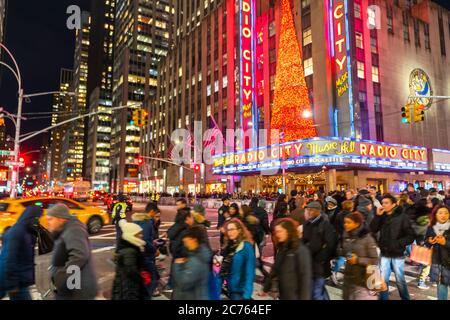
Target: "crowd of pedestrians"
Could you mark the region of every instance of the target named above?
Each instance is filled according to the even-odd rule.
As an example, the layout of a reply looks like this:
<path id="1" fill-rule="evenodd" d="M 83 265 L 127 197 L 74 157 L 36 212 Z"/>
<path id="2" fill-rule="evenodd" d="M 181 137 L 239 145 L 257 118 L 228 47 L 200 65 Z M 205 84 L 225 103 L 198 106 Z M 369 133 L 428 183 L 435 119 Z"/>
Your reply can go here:
<path id="1" fill-rule="evenodd" d="M 266 198 L 253 196 L 248 204 L 237 205 L 229 195 L 224 195 L 218 213 L 217 229 L 220 233 L 220 249 L 213 250 L 207 229 L 213 227 L 207 218 L 205 208 L 199 204 L 190 209 L 185 198 L 178 199 L 176 216 L 166 235 L 168 239 L 168 253 L 160 237 L 161 213 L 156 202 L 150 202 L 143 212 L 135 213 L 129 219 L 119 204 L 111 214 L 117 231 L 116 248 L 114 252 L 115 273 L 111 293 L 112 300 L 149 300 L 160 295 L 160 277 L 156 259 L 163 254 L 170 254 L 171 258 L 169 281 L 163 291 L 172 292 L 173 300 L 217 300 L 225 298 L 233 300 L 251 300 L 255 290 L 254 285 L 258 269 L 263 278 L 263 289 L 256 294 L 263 296 L 271 295 L 282 300 L 330 300 L 326 285 L 331 281 L 342 286 L 344 300 L 386 300 L 390 298 L 389 282 L 393 272 L 400 299 L 409 300 L 410 296 L 405 278 L 405 264 L 415 264 L 421 270 L 417 288 L 426 289 L 435 284 L 439 300 L 447 300 L 450 283 L 450 224 L 449 195 L 434 189 L 415 189 L 411 183 L 400 195 L 381 194 L 373 187 L 356 191 L 348 190 L 324 194 L 320 192 L 308 193 L 293 191 L 289 195 L 279 194 L 273 212 L 266 212 Z M 57 204 L 47 210 L 48 231 L 53 241 L 50 277 L 55 298 L 61 300 L 88 300 L 97 298 L 98 288 L 91 246 L 86 228 L 63 204 Z M 39 224 L 43 209 L 30 205 L 17 222 L 4 236 L 0 259 L 0 298 L 7 296 L 12 300 L 31 300 L 29 289 L 35 282 L 35 246 L 42 241 L 42 228 Z M 269 239 L 273 242 L 274 262 L 270 269 L 265 268 L 262 258 Z M 418 250 L 432 253 L 428 262 L 416 259 Z M 71 279 L 78 272 L 79 278 Z"/>

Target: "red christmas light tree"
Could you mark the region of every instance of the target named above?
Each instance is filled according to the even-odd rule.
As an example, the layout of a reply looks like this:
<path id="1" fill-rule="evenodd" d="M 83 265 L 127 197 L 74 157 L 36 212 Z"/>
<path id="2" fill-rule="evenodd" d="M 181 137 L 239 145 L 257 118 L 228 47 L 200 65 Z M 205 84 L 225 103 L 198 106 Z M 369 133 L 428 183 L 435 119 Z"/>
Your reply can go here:
<path id="1" fill-rule="evenodd" d="M 280 38 L 275 85 L 274 100 L 272 112 L 271 129 L 277 129 L 284 133 L 284 142 L 307 138 L 317 137 L 317 133 L 312 116 L 312 110 L 308 90 L 305 79 L 301 53 L 297 37 L 292 14 L 290 0 L 281 0 L 282 17 L 280 34 Z"/>

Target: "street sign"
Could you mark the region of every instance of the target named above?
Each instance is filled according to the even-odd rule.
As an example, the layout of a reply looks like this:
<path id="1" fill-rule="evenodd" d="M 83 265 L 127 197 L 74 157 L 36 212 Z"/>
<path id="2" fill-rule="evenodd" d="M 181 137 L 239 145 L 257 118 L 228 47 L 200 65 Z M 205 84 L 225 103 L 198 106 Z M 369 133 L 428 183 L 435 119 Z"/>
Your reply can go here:
<path id="1" fill-rule="evenodd" d="M 6 161 L 5 164 L 6 166 L 10 166 L 15 167 L 13 166 L 21 167 L 25 167 L 25 164 L 22 162 Z"/>
<path id="2" fill-rule="evenodd" d="M 0 156 L 14 156 L 14 151 L 6 150 L 0 150 Z"/>

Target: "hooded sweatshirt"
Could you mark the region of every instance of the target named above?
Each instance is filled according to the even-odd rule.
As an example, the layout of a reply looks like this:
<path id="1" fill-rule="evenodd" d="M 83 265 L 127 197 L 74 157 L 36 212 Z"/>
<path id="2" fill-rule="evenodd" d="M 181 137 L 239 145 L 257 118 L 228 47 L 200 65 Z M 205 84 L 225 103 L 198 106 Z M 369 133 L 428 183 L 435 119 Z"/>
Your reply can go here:
<path id="1" fill-rule="evenodd" d="M 13 225 L 11 229 L 6 232 L 3 239 L 3 247 L 0 256 L 0 292 L 20 288 L 29 287 L 35 283 L 35 271 L 34 258 L 35 252 L 36 236 L 33 231 L 32 226 L 37 223 L 42 214 L 42 208 L 35 206 L 29 206 L 19 218 L 17 222 Z"/>

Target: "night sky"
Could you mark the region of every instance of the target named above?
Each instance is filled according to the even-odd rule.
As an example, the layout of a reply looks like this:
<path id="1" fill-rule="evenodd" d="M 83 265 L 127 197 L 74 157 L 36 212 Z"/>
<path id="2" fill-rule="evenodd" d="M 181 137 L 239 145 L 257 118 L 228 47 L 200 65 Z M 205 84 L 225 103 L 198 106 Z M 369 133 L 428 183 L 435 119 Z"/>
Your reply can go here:
<path id="1" fill-rule="evenodd" d="M 78 5 L 84 10 L 89 10 L 91 0 L 9 0 L 9 6 L 7 16 L 7 23 L 6 44 L 16 57 L 21 68 L 25 93 L 31 93 L 58 90 L 60 69 L 64 67 L 73 68 L 74 31 L 68 30 L 66 26 L 67 15 L 66 11 L 67 7 L 74 4 Z M 0 105 L 14 114 L 17 109 L 17 85 L 12 75 L 4 69 L 0 90 Z M 51 96 L 39 98 L 34 98 L 31 103 L 24 105 L 24 113 L 37 112 L 50 112 L 52 101 Z M 50 126 L 50 117 L 46 118 L 24 121 L 22 133 L 34 131 Z M 22 150 L 32 150 L 38 148 L 43 142 L 44 134 L 22 146 Z M 441 4 L 450 9 L 450 0 L 435 0 Z M 8 121 L 8 133 L 13 136 L 13 125 Z"/>

